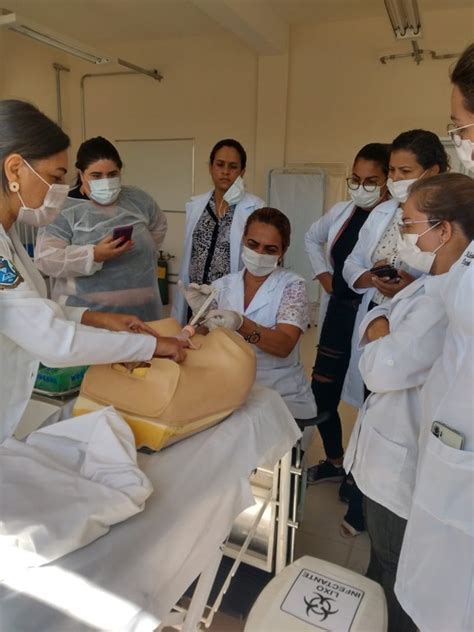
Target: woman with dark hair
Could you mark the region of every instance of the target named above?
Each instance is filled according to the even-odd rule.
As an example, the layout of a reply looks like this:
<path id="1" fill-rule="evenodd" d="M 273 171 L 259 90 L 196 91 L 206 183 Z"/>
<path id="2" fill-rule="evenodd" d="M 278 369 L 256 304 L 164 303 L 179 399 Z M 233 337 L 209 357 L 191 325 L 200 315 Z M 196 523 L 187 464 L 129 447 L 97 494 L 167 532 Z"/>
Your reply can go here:
<path id="1" fill-rule="evenodd" d="M 451 73 L 451 80 L 453 87 L 451 101 L 451 114 L 452 124 L 448 125 L 448 132 L 452 139 L 461 162 L 468 171 L 474 170 L 474 44 L 471 44 L 464 52 Z"/>
<path id="2" fill-rule="evenodd" d="M 366 524 L 371 543 L 371 555 L 367 576 L 383 585 L 388 605 L 388 631 L 393 632 L 415 632 L 417 627 L 401 607 L 394 593 L 394 584 L 402 542 L 412 503 L 416 478 L 416 471 L 423 410 L 420 393 L 431 369 L 442 352 L 448 320 L 439 298 L 448 289 L 446 273 L 457 263 L 474 237 L 474 181 L 462 174 L 445 174 L 417 181 L 412 186 L 399 223 L 399 258 L 423 275 L 398 293 L 391 301 L 371 310 L 364 319 L 359 330 L 360 342 L 364 349 L 360 364 L 361 373 L 371 393 L 362 408 L 351 436 L 344 462 L 345 470 L 350 472 L 364 495 Z M 432 546 L 438 547 L 440 543 L 425 530 L 417 556 L 424 559 L 424 563 L 431 566 Z M 441 456 L 438 469 L 431 467 L 430 493 L 437 497 L 442 487 L 438 474 L 446 462 Z M 421 629 L 468 629 L 441 625 L 427 625 Z M 438 386 L 442 392 L 451 379 L 448 375 Z M 430 590 L 430 600 L 437 601 L 440 597 Z M 415 570 L 411 578 L 416 584 L 420 580 Z M 433 571 L 439 580 L 444 574 L 438 574 L 439 567 L 434 567 Z M 453 490 L 453 496 L 463 492 L 461 488 Z M 469 564 L 472 581 L 472 549 Z M 459 517 L 453 512 L 452 519 L 456 523 Z M 469 590 L 468 586 L 460 586 L 459 591 Z M 441 418 L 442 422 L 449 425 L 449 419 Z M 471 399 L 470 392 L 463 395 Z M 454 363 L 449 369 L 455 371 Z"/>
<path id="3" fill-rule="evenodd" d="M 471 242 L 456 264 L 452 266 L 437 294 L 437 309 L 446 312 L 448 325 L 441 355 L 433 365 L 421 393 L 422 398 L 416 483 L 399 561 L 395 591 L 402 606 L 421 630 L 453 630 L 465 632 L 472 630 L 474 621 L 474 514 L 473 493 L 474 467 L 474 403 L 473 399 L 474 361 L 474 181 L 466 176 L 449 176 L 456 187 L 453 199 L 451 187 L 446 185 L 446 177 L 433 179 L 432 186 L 415 192 L 420 209 L 428 219 L 440 217 L 450 224 L 452 233 L 465 234 Z M 451 117 L 458 130 L 453 130 L 464 144 L 460 157 L 468 169 L 474 167 L 474 44 L 470 44 L 459 58 L 451 75 L 452 85 Z M 444 246 L 436 255 L 435 264 L 443 252 Z"/>
<path id="4" fill-rule="evenodd" d="M 167 219 L 151 196 L 138 188 L 121 184 L 122 161 L 116 148 L 105 138 L 97 137 L 85 141 L 78 150 L 76 165 L 78 172 L 78 184 L 72 192 L 72 197 L 59 217 L 39 233 L 35 251 L 35 262 L 41 271 L 54 279 L 53 298 L 66 305 L 89 307 L 97 311 L 124 312 L 134 314 L 146 321 L 158 320 L 161 315 L 161 304 L 156 275 L 158 251 L 166 235 Z M 124 230 L 129 231 L 120 236 L 116 231 Z"/>
<path id="5" fill-rule="evenodd" d="M 248 216 L 255 210 L 264 206 L 263 200 L 245 191 L 243 179 L 247 161 L 246 153 L 242 145 L 234 139 L 223 139 L 214 146 L 211 152 L 209 162 L 209 170 L 214 186 L 212 190 L 204 194 L 193 197 L 186 207 L 186 221 L 183 253 L 179 276 L 180 286 L 208 284 L 232 272 L 236 272 L 242 268 L 241 253 L 241 243 L 243 230 Z M 177 292 L 173 299 L 173 316 L 184 325 L 188 319 L 188 310 L 185 299 L 181 292 Z"/>
<path id="6" fill-rule="evenodd" d="M 158 338 L 133 332 L 154 333 L 134 315 L 99 313 L 85 308 L 63 307 L 46 298 L 46 286 L 40 273 L 36 270 L 16 233 L 15 224 L 17 220 L 36 226 L 45 226 L 58 215 L 66 198 L 68 187 L 63 184 L 67 168 L 67 152 L 70 142 L 68 137 L 59 127 L 33 106 L 22 101 L 0 100 L 0 161 L 2 182 L 0 198 L 0 443 L 13 434 L 23 414 L 31 395 L 40 361 L 50 367 L 57 367 L 130 361 L 147 361 L 154 355 L 180 360 L 184 358 L 183 344 L 174 339 Z"/>
<path id="7" fill-rule="evenodd" d="M 281 395 L 294 417 L 298 419 L 315 418 L 316 407 L 310 386 L 299 358 L 299 344 L 301 336 L 306 330 L 308 322 L 308 297 L 304 279 L 293 272 L 282 267 L 283 259 L 290 243 L 291 226 L 287 216 L 277 209 L 265 207 L 253 212 L 248 218 L 243 232 L 242 245 L 243 269 L 215 281 L 212 285 L 218 292 L 213 309 L 208 313 L 204 325 L 211 330 L 217 327 L 225 327 L 238 331 L 255 349 L 257 361 L 257 383 L 275 389 Z M 192 310 L 197 311 L 206 296 L 204 292 L 202 296 L 189 300 Z"/>
<path id="8" fill-rule="evenodd" d="M 361 229 L 376 206 L 387 201 L 388 193 L 386 185 L 390 152 L 390 146 L 379 143 L 371 143 L 361 148 L 355 157 L 351 175 L 347 180 L 350 202 L 339 202 L 312 225 L 305 237 L 305 246 L 312 265 L 315 277 L 323 288 L 319 321 L 321 331 L 312 380 L 312 388 L 319 413 L 330 412 L 329 420 L 317 426 L 323 441 L 326 459 L 308 469 L 308 482 L 313 483 L 342 481 L 344 473 L 342 466 L 344 452 L 342 442 L 342 429 L 338 409 L 341 398 L 351 403 L 355 402 L 351 392 L 354 385 L 362 381 L 358 369 L 354 374 L 346 376 L 351 354 L 351 343 L 356 315 L 362 296 L 350 289 L 342 275 L 345 260 L 355 246 Z M 392 201 L 392 206 L 396 209 L 397 203 Z M 356 525 L 360 531 L 364 525 Z"/>
<path id="9" fill-rule="evenodd" d="M 448 171 L 449 163 L 447 154 L 439 138 L 433 132 L 416 129 L 401 134 L 392 141 L 387 186 L 393 200 L 380 205 L 372 212 L 362 228 L 356 245 L 346 260 L 343 270 L 343 275 L 349 287 L 362 297 L 356 320 L 355 332 L 369 309 L 390 299 L 415 279 L 420 274 L 398 258 L 398 222 L 409 194 L 410 186 L 418 180 Z M 353 389 L 353 404 L 360 409 L 364 400 L 364 388 L 361 380 Z M 348 370 L 348 375 L 356 370 L 359 355 L 353 351 L 357 348 L 355 337 L 352 346 L 353 352 Z M 373 273 L 373 269 L 382 266 L 389 266 L 388 274 L 382 278 Z"/>

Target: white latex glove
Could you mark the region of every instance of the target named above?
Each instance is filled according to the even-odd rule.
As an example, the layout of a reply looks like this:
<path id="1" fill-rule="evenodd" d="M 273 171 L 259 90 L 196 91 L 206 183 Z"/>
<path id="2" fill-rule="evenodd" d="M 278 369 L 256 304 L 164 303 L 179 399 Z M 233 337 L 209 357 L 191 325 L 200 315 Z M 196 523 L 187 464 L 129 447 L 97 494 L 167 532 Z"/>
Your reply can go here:
<path id="1" fill-rule="evenodd" d="M 212 286 L 204 284 L 200 285 L 196 283 L 191 283 L 186 287 L 180 279 L 178 282 L 178 287 L 184 296 L 186 301 L 191 309 L 193 313 L 197 313 L 209 296 L 212 291 Z"/>
<path id="2" fill-rule="evenodd" d="M 217 309 L 217 310 L 210 310 L 202 324 L 206 326 L 211 331 L 219 327 L 227 328 L 236 331 L 243 325 L 243 316 L 237 312 L 231 310 Z"/>

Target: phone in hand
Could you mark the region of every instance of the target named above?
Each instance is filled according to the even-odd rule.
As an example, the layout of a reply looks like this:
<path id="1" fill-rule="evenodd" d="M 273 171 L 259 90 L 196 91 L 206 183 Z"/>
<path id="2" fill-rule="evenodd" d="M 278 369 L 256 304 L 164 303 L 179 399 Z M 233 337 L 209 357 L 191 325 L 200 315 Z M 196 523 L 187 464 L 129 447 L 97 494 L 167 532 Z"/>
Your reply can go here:
<path id="1" fill-rule="evenodd" d="M 391 279 L 395 279 L 399 277 L 397 268 L 387 264 L 370 269 L 370 273 L 380 278 L 387 277 Z"/>
<path id="2" fill-rule="evenodd" d="M 121 238 L 122 240 L 122 244 L 126 242 L 131 240 L 131 238 L 133 231 L 133 226 L 129 226 L 115 227 L 112 236 L 113 240 Z"/>

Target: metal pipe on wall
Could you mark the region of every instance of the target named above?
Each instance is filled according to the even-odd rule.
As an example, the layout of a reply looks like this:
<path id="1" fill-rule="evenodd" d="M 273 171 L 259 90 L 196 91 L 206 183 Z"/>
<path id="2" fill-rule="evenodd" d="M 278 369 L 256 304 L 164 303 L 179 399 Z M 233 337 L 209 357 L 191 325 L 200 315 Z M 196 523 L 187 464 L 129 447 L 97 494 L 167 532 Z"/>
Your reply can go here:
<path id="1" fill-rule="evenodd" d="M 57 123 L 61 128 L 63 123 L 62 108 L 61 83 L 60 72 L 70 72 L 70 68 L 66 67 L 61 64 L 54 62 L 53 67 L 55 71 L 56 79 L 56 90 L 57 112 Z"/>

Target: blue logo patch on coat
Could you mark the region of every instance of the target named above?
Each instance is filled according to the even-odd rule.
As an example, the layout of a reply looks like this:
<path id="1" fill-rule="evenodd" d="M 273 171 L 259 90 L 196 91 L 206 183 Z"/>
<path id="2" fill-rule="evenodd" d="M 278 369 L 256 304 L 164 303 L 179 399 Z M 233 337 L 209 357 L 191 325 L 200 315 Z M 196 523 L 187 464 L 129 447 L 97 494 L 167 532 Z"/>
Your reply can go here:
<path id="1" fill-rule="evenodd" d="M 24 280 L 12 262 L 0 255 L 0 290 L 7 289 L 12 289 L 16 287 L 21 284 Z"/>

